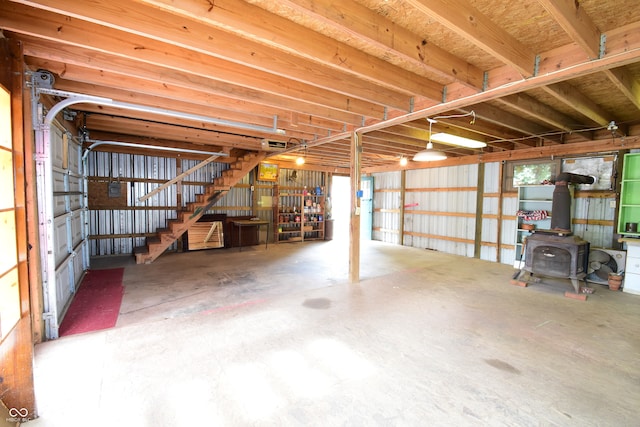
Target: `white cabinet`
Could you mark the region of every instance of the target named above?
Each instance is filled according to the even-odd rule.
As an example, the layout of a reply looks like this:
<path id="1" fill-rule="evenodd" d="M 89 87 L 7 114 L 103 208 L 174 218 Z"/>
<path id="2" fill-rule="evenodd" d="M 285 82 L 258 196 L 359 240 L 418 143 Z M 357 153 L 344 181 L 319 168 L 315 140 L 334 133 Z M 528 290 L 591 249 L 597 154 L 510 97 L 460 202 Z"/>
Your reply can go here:
<path id="1" fill-rule="evenodd" d="M 516 268 L 518 268 L 519 262 L 523 257 L 524 243 L 525 238 L 531 234 L 531 230 L 526 228 L 532 226 L 536 229 L 551 229 L 551 210 L 553 197 L 554 185 L 528 185 L 518 187 L 518 199 L 515 242 L 515 252 Z"/>
<path id="2" fill-rule="evenodd" d="M 640 295 L 640 240 L 628 239 L 623 239 L 627 245 L 627 250 L 626 269 L 624 281 L 623 292 L 625 292 Z"/>

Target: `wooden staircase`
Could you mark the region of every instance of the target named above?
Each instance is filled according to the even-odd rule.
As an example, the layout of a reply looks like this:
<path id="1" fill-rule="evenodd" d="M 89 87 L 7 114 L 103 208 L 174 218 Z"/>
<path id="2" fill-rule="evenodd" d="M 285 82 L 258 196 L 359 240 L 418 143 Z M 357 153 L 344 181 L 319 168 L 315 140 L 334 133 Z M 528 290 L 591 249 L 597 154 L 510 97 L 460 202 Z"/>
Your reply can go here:
<path id="1" fill-rule="evenodd" d="M 155 236 L 147 238 L 145 246 L 133 248 L 137 264 L 147 264 L 152 262 L 158 257 L 200 218 L 204 214 L 210 209 L 239 181 L 266 157 L 266 153 L 250 153 L 240 157 L 228 169 L 223 171 L 220 176 L 214 179 L 213 183 L 207 186 L 204 194 L 198 194 L 194 202 L 187 203 L 186 208 L 178 213 L 177 218 L 168 221 L 167 228 L 157 229 Z"/>

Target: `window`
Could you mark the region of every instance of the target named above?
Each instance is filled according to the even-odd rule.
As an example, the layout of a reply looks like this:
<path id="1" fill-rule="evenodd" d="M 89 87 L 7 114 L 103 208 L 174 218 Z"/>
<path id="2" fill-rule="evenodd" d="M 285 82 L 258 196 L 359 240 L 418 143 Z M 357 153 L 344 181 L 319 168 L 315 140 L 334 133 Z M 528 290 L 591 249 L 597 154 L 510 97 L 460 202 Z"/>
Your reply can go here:
<path id="1" fill-rule="evenodd" d="M 15 204 L 14 191 L 1 191 L 0 196 L 0 234 L 3 238 L 4 244 L 0 246 L 0 341 L 7 335 L 20 319 L 20 298 L 17 266 L 18 262 L 16 239 Z M 14 188 L 13 173 L 13 160 L 11 126 L 10 94 L 0 87 L 0 184 L 3 189 Z"/>
<path id="2" fill-rule="evenodd" d="M 530 160 L 514 162 L 508 162 L 505 169 L 504 184 L 504 191 L 509 192 L 516 191 L 517 187 L 525 185 L 537 185 L 542 184 L 554 178 L 560 169 L 559 166 L 559 161 L 546 159 L 544 160 Z"/>

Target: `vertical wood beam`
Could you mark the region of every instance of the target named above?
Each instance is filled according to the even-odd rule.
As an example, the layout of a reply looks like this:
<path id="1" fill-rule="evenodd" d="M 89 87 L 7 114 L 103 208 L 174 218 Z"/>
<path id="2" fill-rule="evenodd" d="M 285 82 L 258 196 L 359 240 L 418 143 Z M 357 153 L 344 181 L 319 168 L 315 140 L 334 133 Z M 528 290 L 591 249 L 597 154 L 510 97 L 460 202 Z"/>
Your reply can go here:
<path id="1" fill-rule="evenodd" d="M 400 215 L 398 227 L 399 227 L 399 244 L 404 246 L 404 224 L 405 212 L 406 190 L 405 192 L 406 184 L 406 171 L 404 168 L 401 172 L 401 177 L 400 200 Z"/>
<path id="2" fill-rule="evenodd" d="M 503 203 L 504 196 L 503 189 L 503 181 L 505 161 L 501 161 L 499 164 L 498 189 L 498 200 L 497 217 L 497 221 L 496 252 L 496 262 L 499 263 L 501 262 L 502 227 Z"/>
<path id="3" fill-rule="evenodd" d="M 32 117 L 30 91 L 28 87 L 23 87 L 23 103 L 22 110 L 24 112 L 22 128 L 24 138 L 26 195 L 27 239 L 28 243 L 27 254 L 29 261 L 29 283 L 32 325 L 32 335 L 33 343 L 40 343 L 44 340 L 45 332 L 45 323 L 42 315 L 44 311 L 44 298 L 41 284 L 42 280 L 40 257 L 37 200 L 35 163 L 26 159 L 34 159 L 35 153 L 35 145 L 34 134 L 32 130 Z"/>
<path id="4" fill-rule="evenodd" d="M 182 179 L 176 180 L 176 203 L 177 211 L 180 212 L 183 210 L 182 205 Z M 180 157 L 176 157 L 176 174 L 178 178 L 182 173 L 182 160 Z M 177 252 L 184 252 L 183 243 L 183 238 L 179 238 L 177 241 Z"/>
<path id="5" fill-rule="evenodd" d="M 484 196 L 485 168 L 485 163 L 481 162 L 478 165 L 477 187 L 476 194 L 476 212 L 475 223 L 474 254 L 474 258 L 481 258 L 482 236 L 483 210 Z"/>
<path id="6" fill-rule="evenodd" d="M 622 250 L 624 244 L 618 241 L 620 235 L 618 232 L 619 208 L 621 200 L 621 191 L 622 179 L 621 179 L 624 161 L 624 155 L 630 152 L 627 148 L 624 150 L 619 150 L 617 154 L 616 172 L 615 187 L 616 203 L 616 207 L 614 211 L 613 227 L 614 227 L 612 235 L 611 248 L 619 250 Z"/>
<path id="7" fill-rule="evenodd" d="M 14 182 L 17 256 L 18 283 L 20 298 L 20 318 L 15 326 L 0 344 L 0 399 L 7 408 L 27 409 L 26 420 L 37 417 L 36 410 L 33 374 L 33 360 L 34 354 L 32 329 L 27 234 L 26 189 L 25 163 L 32 160 L 25 157 L 24 140 L 23 94 L 26 90 L 24 83 L 24 63 L 21 45 L 17 41 L 0 39 L 0 82 L 11 94 L 12 149 Z"/>
<path id="8" fill-rule="evenodd" d="M 358 194 L 361 184 L 361 154 L 362 148 L 360 140 L 361 136 L 354 131 L 351 136 L 351 160 L 350 165 L 351 187 L 351 202 L 350 225 L 350 240 L 349 263 L 349 275 L 350 283 L 358 283 L 360 278 L 359 268 L 360 270 L 360 198 Z"/>

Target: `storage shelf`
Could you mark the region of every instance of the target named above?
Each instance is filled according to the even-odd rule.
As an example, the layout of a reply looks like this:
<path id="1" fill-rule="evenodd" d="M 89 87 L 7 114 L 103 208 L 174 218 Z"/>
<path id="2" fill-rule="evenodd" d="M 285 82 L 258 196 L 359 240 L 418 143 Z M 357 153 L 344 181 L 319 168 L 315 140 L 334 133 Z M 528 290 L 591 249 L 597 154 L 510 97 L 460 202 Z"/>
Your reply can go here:
<path id="1" fill-rule="evenodd" d="M 624 157 L 619 208 L 618 215 L 617 233 L 627 236 L 640 236 L 640 232 L 626 232 L 626 223 L 640 223 L 640 153 L 627 153 Z"/>
<path id="2" fill-rule="evenodd" d="M 299 190 L 280 192 L 276 186 L 275 197 L 276 204 L 274 207 L 275 241 L 280 243 L 283 242 L 294 242 L 310 240 L 324 240 L 324 214 L 325 195 L 323 186 L 321 188 L 323 194 L 315 194 L 315 187 L 312 188 L 313 193 Z M 289 219 L 289 221 L 282 221 L 282 219 Z"/>
<path id="3" fill-rule="evenodd" d="M 527 211 L 542 210 L 547 212 L 546 218 L 530 219 L 518 216 L 516 220 L 516 230 L 514 238 L 515 242 L 515 264 L 519 266 L 520 260 L 524 260 L 524 254 L 522 253 L 524 248 L 523 239 L 531 235 L 533 231 L 550 228 L 552 214 L 551 209 L 553 202 L 553 192 L 556 186 L 550 185 L 529 185 L 518 187 L 518 196 L 517 211 Z M 535 230 L 526 230 L 521 228 L 522 224 L 535 224 Z"/>

